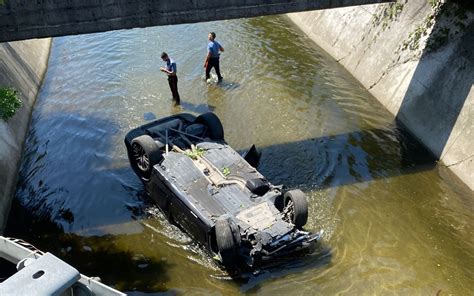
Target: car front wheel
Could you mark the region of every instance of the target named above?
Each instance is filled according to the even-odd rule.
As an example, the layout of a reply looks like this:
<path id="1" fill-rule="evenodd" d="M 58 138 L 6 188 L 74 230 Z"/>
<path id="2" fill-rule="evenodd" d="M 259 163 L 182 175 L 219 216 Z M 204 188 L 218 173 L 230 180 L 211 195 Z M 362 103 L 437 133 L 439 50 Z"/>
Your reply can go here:
<path id="1" fill-rule="evenodd" d="M 233 230 L 228 220 L 222 219 L 216 220 L 215 228 L 216 240 L 219 253 L 221 257 L 222 262 L 225 267 L 234 267 L 237 262 L 237 242 L 240 241 L 240 233 Z"/>
<path id="2" fill-rule="evenodd" d="M 131 143 L 131 149 L 132 163 L 135 167 L 136 171 L 142 179 L 147 180 L 150 178 L 152 172 L 153 166 L 161 160 L 162 156 L 158 146 L 153 139 L 153 138 L 147 135 L 143 135 L 133 139 Z"/>
<path id="3" fill-rule="evenodd" d="M 284 206 L 283 210 L 284 216 L 288 222 L 295 224 L 296 228 L 300 229 L 307 223 L 308 215 L 308 205 L 305 194 L 300 190 L 292 190 L 285 193 L 284 198 Z"/>
<path id="4" fill-rule="evenodd" d="M 197 123 L 204 124 L 207 128 L 209 137 L 214 140 L 224 140 L 224 132 L 222 124 L 219 118 L 212 112 L 208 112 L 198 116 L 195 121 Z"/>

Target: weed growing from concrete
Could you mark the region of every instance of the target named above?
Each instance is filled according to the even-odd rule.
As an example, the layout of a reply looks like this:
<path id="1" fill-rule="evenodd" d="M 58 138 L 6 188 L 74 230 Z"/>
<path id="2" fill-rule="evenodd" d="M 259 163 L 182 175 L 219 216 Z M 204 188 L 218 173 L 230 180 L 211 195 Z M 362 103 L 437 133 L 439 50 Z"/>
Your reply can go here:
<path id="1" fill-rule="evenodd" d="M 381 25 L 382 27 L 382 31 L 389 27 L 390 23 L 398 18 L 399 15 L 401 14 L 403 10 L 404 4 L 399 2 L 395 2 L 397 3 L 390 3 L 384 6 L 381 6 L 381 11 L 373 16 L 373 18 L 372 22 L 373 26 L 377 26 Z"/>
<path id="2" fill-rule="evenodd" d="M 439 0 L 428 0 L 428 4 L 432 7 L 432 11 L 418 27 L 414 31 L 410 33 L 407 39 L 403 43 L 401 47 L 402 50 L 409 49 L 413 51 L 419 50 L 424 41 L 426 42 L 425 47 L 427 52 L 432 52 L 436 51 L 445 45 L 457 34 L 465 30 L 468 17 L 465 8 L 453 3 L 446 2 Z"/>
<path id="3" fill-rule="evenodd" d="M 17 109 L 21 107 L 22 103 L 18 96 L 18 92 L 14 89 L 10 87 L 0 87 L 0 118 L 6 121 L 12 117 L 15 113 Z"/>
<path id="4" fill-rule="evenodd" d="M 402 12 L 405 4 L 406 4 L 406 0 L 404 1 L 400 1 L 393 3 L 389 3 L 384 5 L 380 5 L 377 10 L 372 16 L 372 28 L 377 30 L 372 39 L 372 43 L 375 43 L 380 34 L 386 30 L 390 28 L 392 22 L 398 19 Z M 361 39 L 363 40 L 366 38 L 364 37 Z"/>

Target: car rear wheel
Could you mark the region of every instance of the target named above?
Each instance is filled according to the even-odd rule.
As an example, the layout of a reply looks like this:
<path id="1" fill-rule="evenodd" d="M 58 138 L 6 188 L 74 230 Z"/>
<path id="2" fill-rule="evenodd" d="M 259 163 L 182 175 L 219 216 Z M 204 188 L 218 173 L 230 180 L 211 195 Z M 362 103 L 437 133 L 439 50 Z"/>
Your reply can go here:
<path id="1" fill-rule="evenodd" d="M 153 138 L 147 135 L 142 135 L 132 140 L 131 145 L 132 164 L 133 164 L 137 172 L 142 179 L 148 180 L 151 175 L 153 167 L 156 164 L 161 160 L 162 156 L 158 146 L 153 139 Z"/>
<path id="2" fill-rule="evenodd" d="M 219 118 L 215 114 L 211 112 L 207 112 L 198 116 L 195 121 L 197 123 L 204 124 L 207 128 L 209 137 L 214 140 L 224 140 L 224 132 L 222 124 Z"/>
<path id="3" fill-rule="evenodd" d="M 284 205 L 283 212 L 285 217 L 288 221 L 292 223 L 300 230 L 307 222 L 308 216 L 308 205 L 305 194 L 300 190 L 292 190 L 285 193 L 284 198 Z"/>
<path id="4" fill-rule="evenodd" d="M 216 240 L 219 253 L 221 257 L 222 262 L 225 267 L 234 267 L 237 262 L 237 242 L 240 241 L 240 233 L 233 231 L 230 224 L 228 220 L 221 219 L 223 220 L 217 220 L 215 226 Z"/>

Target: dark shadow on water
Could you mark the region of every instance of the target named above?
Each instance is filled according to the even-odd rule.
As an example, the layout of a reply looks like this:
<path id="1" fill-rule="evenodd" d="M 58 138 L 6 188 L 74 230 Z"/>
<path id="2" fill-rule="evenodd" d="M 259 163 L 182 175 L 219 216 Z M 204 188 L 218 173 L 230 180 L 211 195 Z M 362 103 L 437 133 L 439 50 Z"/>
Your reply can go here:
<path id="1" fill-rule="evenodd" d="M 309 190 L 313 188 L 337 187 L 357 183 L 409 174 L 432 169 L 436 164 L 435 159 L 429 151 L 420 144 L 408 133 L 402 128 L 395 125 L 390 129 L 384 130 L 380 129 L 355 131 L 350 133 L 313 138 L 300 141 L 273 145 L 265 147 L 256 147 L 263 153 L 260 162 L 259 171 L 274 184 L 282 184 L 288 187 Z"/>
<path id="2" fill-rule="evenodd" d="M 231 81 L 226 80 L 225 78 L 220 81 L 218 81 L 217 76 L 212 73 L 211 74 L 211 78 L 208 80 L 204 80 L 204 83 L 206 83 L 208 90 L 217 89 L 219 89 L 227 91 L 232 91 L 240 87 L 241 86 L 239 82 Z"/>
<path id="3" fill-rule="evenodd" d="M 18 200 L 13 200 L 12 211 L 16 216 L 15 221 L 10 220 L 6 235 L 23 239 L 28 242 L 34 242 L 35 247 L 45 252 L 51 252 L 87 276 L 99 276 L 104 283 L 120 290 L 127 289 L 134 290 L 155 291 L 162 290 L 156 285 L 169 280 L 166 270 L 171 266 L 168 262 L 157 260 L 152 260 L 143 256 L 138 256 L 132 251 L 119 250 L 115 244 L 114 236 L 84 237 L 73 234 L 64 233 L 62 229 L 53 221 L 46 218 L 40 219 L 19 204 Z"/>
<path id="4" fill-rule="evenodd" d="M 421 57 L 396 117 L 398 121 L 405 122 L 407 126 L 416 127 L 416 135 L 429 146 L 435 157 L 439 159 L 445 149 L 464 104 L 474 82 L 474 73 L 469 70 L 474 68 L 474 22 L 467 26 L 462 25 L 464 9 L 473 9 L 472 1 L 457 1 L 459 6 L 449 1 L 441 7 L 441 11 L 436 17 L 434 27 L 428 39 L 428 44 Z M 453 36 L 460 40 L 455 49 L 447 59 L 443 56 L 449 53 L 438 51 L 452 42 L 451 40 Z M 455 28 L 459 33 L 454 32 L 447 25 Z M 443 65 L 439 65 L 438 59 L 443 60 Z M 432 69 L 436 65 L 439 69 Z M 457 69 L 456 74 L 452 69 Z M 431 74 L 436 71 L 434 76 Z"/>
<path id="5" fill-rule="evenodd" d="M 240 87 L 240 83 L 236 82 L 228 81 L 224 79 L 224 80 L 221 81 L 216 83 L 215 85 L 208 85 L 208 87 L 218 87 L 222 89 L 227 91 L 231 91 L 236 89 Z"/>
<path id="6" fill-rule="evenodd" d="M 152 112 L 147 112 L 145 113 L 144 114 L 143 119 L 146 121 L 150 121 L 155 120 L 157 119 L 156 115 Z"/>
<path id="7" fill-rule="evenodd" d="M 49 114 L 47 120 L 38 121 L 34 119 L 28 136 L 20 171 L 15 200 L 31 213 L 40 219 L 46 219 L 53 220 L 66 231 L 74 231 L 86 227 L 93 227 L 94 220 L 100 224 L 112 225 L 129 221 L 134 214 L 130 209 L 141 204 L 139 198 L 140 182 L 135 179 L 132 171 L 129 167 L 124 146 L 118 159 L 111 155 L 116 149 L 116 143 L 121 147 L 122 141 L 119 127 L 114 123 L 97 116 L 86 116 L 76 113 L 68 114 Z M 74 223 L 82 223 L 75 216 L 81 216 L 85 223 L 71 228 Z M 103 212 L 106 205 L 112 213 Z M 15 216 L 13 211 L 10 217 Z"/>
<path id="8" fill-rule="evenodd" d="M 207 104 L 193 104 L 193 103 L 182 100 L 179 106 L 175 106 L 178 108 L 179 112 L 176 113 L 183 112 L 204 113 L 215 110 L 214 109 L 214 107 Z"/>
<path id="9" fill-rule="evenodd" d="M 140 182 L 129 166 L 125 150 L 117 158 L 113 156 L 117 149 L 114 145 L 123 145 L 121 130 L 115 123 L 102 118 L 98 115 L 86 116 L 76 113 L 67 114 L 48 114 L 48 120 L 40 120 L 34 118 L 26 143 L 17 189 L 7 223 L 5 235 L 22 239 L 33 244 L 44 252 L 48 251 L 61 258 L 87 276 L 100 276 L 105 283 L 121 289 L 164 291 L 161 283 L 169 281 L 167 270 L 171 264 L 167 262 L 138 256 L 134 253 L 118 247 L 115 241 L 121 237 L 139 236 L 141 231 L 139 225 L 130 230 L 125 226 L 131 224 L 140 225 L 136 221 L 143 217 L 143 189 Z M 117 232 L 112 235 L 108 233 L 107 227 L 114 227 Z"/>

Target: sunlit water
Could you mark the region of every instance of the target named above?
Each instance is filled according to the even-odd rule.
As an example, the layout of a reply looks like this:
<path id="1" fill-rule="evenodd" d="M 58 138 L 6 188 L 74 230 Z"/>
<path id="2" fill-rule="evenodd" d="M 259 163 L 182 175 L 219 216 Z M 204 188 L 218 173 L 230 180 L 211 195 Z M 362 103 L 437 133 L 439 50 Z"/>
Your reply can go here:
<path id="1" fill-rule="evenodd" d="M 474 234 L 473 195 L 445 168 L 432 161 L 427 153 L 400 132 L 392 117 L 356 80 L 282 16 L 149 28 L 58 38 L 54 39 L 47 75 L 37 101 L 25 150 L 20 179 L 7 230 L 8 235 L 22 238 L 62 258 L 87 275 L 101 277 L 105 283 L 137 295 L 147 292 L 226 295 L 241 292 L 274 295 L 394 294 L 467 295 L 474 292 Z M 144 194 L 142 185 L 129 167 L 123 140 L 127 131 L 149 120 L 184 111 L 196 114 L 213 110 L 222 120 L 228 142 L 239 151 L 255 143 L 263 152 L 260 170 L 273 183 L 301 189 L 306 192 L 310 203 L 308 230 L 325 230 L 322 247 L 314 254 L 232 279 L 216 265 L 205 251 L 174 226 L 170 225 Z M 226 51 L 220 56 L 224 82 L 218 85 L 203 81 L 205 51 L 208 31 L 215 31 Z M 177 61 L 182 105 L 174 106 L 166 78 L 160 71 L 162 50 Z"/>

